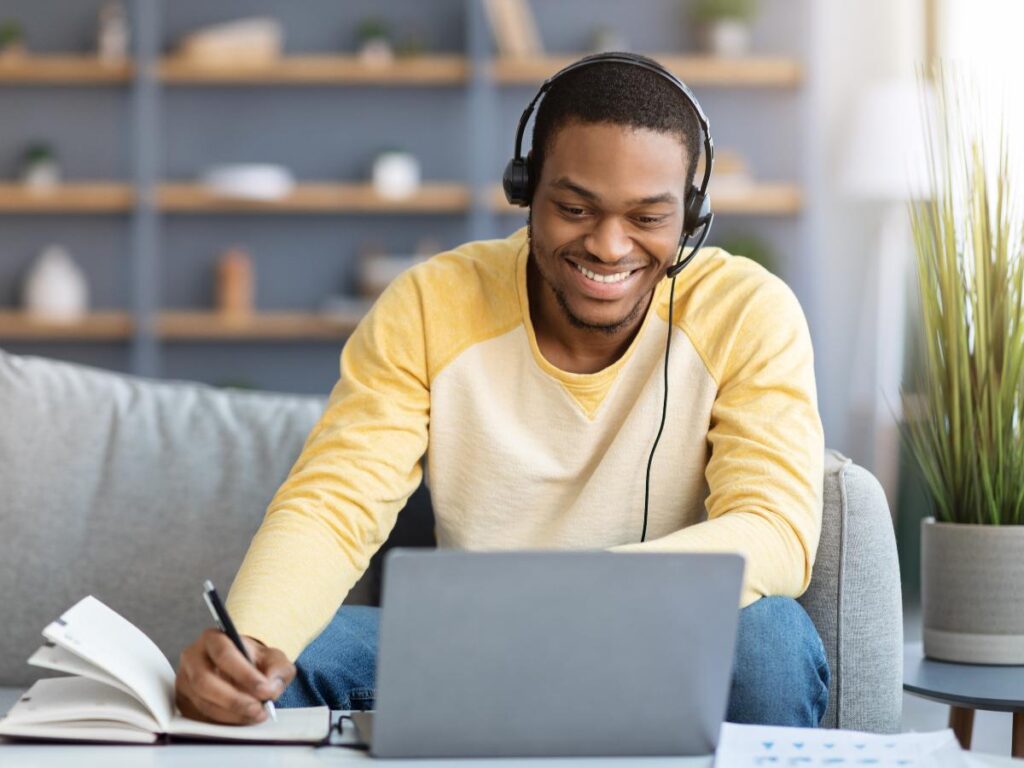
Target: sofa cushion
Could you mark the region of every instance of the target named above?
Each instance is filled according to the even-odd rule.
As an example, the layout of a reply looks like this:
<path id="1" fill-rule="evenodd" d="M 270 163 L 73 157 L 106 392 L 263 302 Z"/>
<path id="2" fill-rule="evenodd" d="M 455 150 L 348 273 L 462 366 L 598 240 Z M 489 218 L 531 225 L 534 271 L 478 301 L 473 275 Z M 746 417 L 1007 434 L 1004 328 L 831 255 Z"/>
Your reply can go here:
<path id="1" fill-rule="evenodd" d="M 0 588 L 4 608 L 0 631 L 0 685 L 26 685 L 41 673 L 24 662 L 40 642 L 40 631 L 78 599 L 92 593 L 148 633 L 176 666 L 178 653 L 210 622 L 200 591 L 207 577 L 225 594 L 273 493 L 286 476 L 324 405 L 320 398 L 231 391 L 185 382 L 158 382 L 40 358 L 16 356 L 0 351 Z"/>
<path id="2" fill-rule="evenodd" d="M 882 732 L 899 732 L 901 723 L 902 691 L 902 606 L 898 558 L 892 522 L 884 492 L 873 475 L 836 451 L 828 450 L 825 457 L 823 527 L 811 582 L 800 601 L 819 630 L 833 674 L 829 704 L 822 726 Z"/>

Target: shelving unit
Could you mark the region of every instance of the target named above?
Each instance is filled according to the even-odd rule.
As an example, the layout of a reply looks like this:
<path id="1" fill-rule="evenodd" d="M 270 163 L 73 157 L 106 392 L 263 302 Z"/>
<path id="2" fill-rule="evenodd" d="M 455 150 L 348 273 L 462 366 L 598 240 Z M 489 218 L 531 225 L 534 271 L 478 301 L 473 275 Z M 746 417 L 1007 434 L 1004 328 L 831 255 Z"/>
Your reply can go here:
<path id="1" fill-rule="evenodd" d="M 217 341 L 230 340 L 238 341 L 285 340 L 324 340 L 341 341 L 356 325 L 360 318 L 355 315 L 342 316 L 295 312 L 260 312 L 248 317 L 235 317 L 215 312 L 193 311 L 168 311 L 159 314 L 157 320 L 157 332 L 160 338 L 167 340 Z"/>
<path id="2" fill-rule="evenodd" d="M 21 311 L 5 311 L 0 311 L 0 330 L 4 339 L 26 341 L 82 340 L 87 341 L 120 341 L 127 340 L 133 332 L 133 319 L 128 312 L 104 311 L 91 313 L 81 320 L 58 322 L 38 319 Z"/>
<path id="3" fill-rule="evenodd" d="M 424 183 L 413 196 L 401 199 L 386 199 L 376 194 L 370 184 L 360 183 L 302 182 L 288 197 L 271 201 L 259 201 L 225 198 L 212 193 L 199 184 L 189 183 L 164 183 L 159 186 L 157 207 L 164 212 L 185 213 L 381 213 L 463 213 L 469 208 L 470 194 L 466 185 L 455 183 Z"/>
<path id="4" fill-rule="evenodd" d="M 648 53 L 690 86 L 735 87 L 767 87 L 790 88 L 799 85 L 802 79 L 802 69 L 798 60 L 786 57 L 765 57 L 755 56 L 730 59 L 706 56 L 688 56 Z M 574 61 L 578 56 L 546 56 L 523 59 L 501 58 L 493 60 L 488 67 L 490 77 L 499 84 L 537 84 Z"/>
<path id="5" fill-rule="evenodd" d="M 443 86 L 464 84 L 469 75 L 470 67 L 467 57 L 455 55 L 429 55 L 396 58 L 393 62 L 384 64 L 368 64 L 353 55 L 293 55 L 267 66 L 250 66 L 210 67 L 173 57 L 162 58 L 159 68 L 159 79 L 166 84 L 215 85 L 366 85 L 385 86 L 390 85 Z"/>
<path id="6" fill-rule="evenodd" d="M 107 63 L 92 55 L 61 54 L 63 55 L 29 55 L 9 57 L 0 56 L 0 84 L 121 84 L 127 84 L 133 77 L 133 66 L 130 62 L 118 63 Z"/>
<path id="7" fill-rule="evenodd" d="M 11 214 L 46 213 L 128 213 L 135 206 L 135 192 L 130 183 L 94 181 L 64 183 L 51 191 L 33 191 L 20 184 L 0 183 L 0 213 Z"/>
<path id="8" fill-rule="evenodd" d="M 73 98 L 79 87 L 97 88 L 103 103 L 128 106 L 123 135 L 110 138 L 132 152 L 129 173 L 81 174 L 43 196 L 14 183 L 0 183 L 0 217 L 20 216 L 18 231 L 74 231 L 75 226 L 103 233 L 95 252 L 119 242 L 119 218 L 95 226 L 89 216 L 124 216 L 129 296 L 124 310 L 98 311 L 72 326 L 40 323 L 17 311 L 0 311 L 0 345 L 11 343 L 45 354 L 50 341 L 122 344 L 136 374 L 175 375 L 168 361 L 185 359 L 194 344 L 217 350 L 232 378 L 236 354 L 254 370 L 271 365 L 256 362 L 261 342 L 276 343 L 263 359 L 280 359 L 282 343 L 313 343 L 304 354 L 323 376 L 336 376 L 336 350 L 359 321 L 358 314 L 328 317 L 308 310 L 321 305 L 327 283 L 307 280 L 305 289 L 287 289 L 302 274 L 324 274 L 325 253 L 352 284 L 351 252 L 363 241 L 411 241 L 443 231 L 442 247 L 476 238 L 502 236 L 521 224 L 522 209 L 509 207 L 496 181 L 511 149 L 510 135 L 523 105 L 541 81 L 582 54 L 566 53 L 580 46 L 548 38 L 544 17 L 555 5 L 532 3 L 551 55 L 525 59 L 496 58 L 481 0 L 439 0 L 427 9 L 416 0 L 397 0 L 380 11 L 446 31 L 437 52 L 370 66 L 355 55 L 323 52 L 323 45 L 295 43 L 274 66 L 201 67 L 166 52 L 184 29 L 245 14 L 237 3 L 226 10 L 194 0 L 128 0 L 132 8 L 133 60 L 111 67 L 92 55 L 52 52 L 0 59 L 0 115 L 6 93 L 17 94 L 21 108 L 32 99 Z M 797 97 L 806 78 L 804 57 L 786 47 L 768 47 L 784 53 L 731 59 L 673 53 L 651 53 L 704 97 L 711 91 L 739 101 Z M 711 188 L 718 221 L 749 215 L 780 232 L 800 231 L 805 202 L 800 169 L 787 167 L 743 191 Z M 210 299 L 195 294 L 210 278 L 191 279 L 199 269 L 207 271 L 215 250 L 237 243 L 255 243 L 261 310 L 242 322 L 199 308 Z M 379 198 L 352 163 L 338 170 L 337 161 L 355 156 L 368 160 L 346 132 L 377 130 L 383 146 L 407 137 L 423 159 L 426 182 L 413 197 L 398 201 Z M 292 155 L 318 159 L 295 170 L 299 183 L 286 199 L 266 202 L 220 198 L 194 180 L 203 167 L 222 162 L 271 160 L 289 165 Z M 609 16 L 630 24 L 636 13 L 611 0 L 559 0 L 587 10 L 585 26 Z M 667 51 L 675 44 L 655 15 L 635 27 L 654 42 L 645 49 Z M 326 11 L 346 18 L 312 25 L 354 26 L 357 12 L 339 4 Z M 288 27 L 310 11 L 290 4 L 276 11 Z M 663 15 L 678 12 L 678 0 L 642 0 Z M 43 23 L 51 19 L 28 0 L 12 0 Z M 76 113 L 68 113 L 65 143 L 74 143 Z M 335 121 L 330 128 L 305 122 L 307 113 Z M 307 391 L 323 392 L 331 381 L 311 380 Z M 300 152 L 281 145 L 296 138 L 305 145 Z M 312 238 L 314 247 L 285 246 Z M 381 95 L 407 107 L 390 109 Z M 427 167 L 434 151 L 446 159 Z M 210 108 L 220 115 L 216 124 L 208 121 Z M 421 135 L 431 135 L 430 143 L 415 145 Z M 81 41 L 81 32 L 64 39 Z"/>

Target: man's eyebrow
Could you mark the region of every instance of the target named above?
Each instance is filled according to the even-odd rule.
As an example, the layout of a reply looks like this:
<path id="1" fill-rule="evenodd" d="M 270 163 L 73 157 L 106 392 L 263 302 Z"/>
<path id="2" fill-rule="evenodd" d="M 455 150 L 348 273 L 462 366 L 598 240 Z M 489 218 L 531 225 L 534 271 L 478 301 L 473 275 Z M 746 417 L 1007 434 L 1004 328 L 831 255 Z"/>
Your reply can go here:
<path id="1" fill-rule="evenodd" d="M 562 177 L 552 183 L 553 187 L 567 190 L 593 202 L 600 202 L 600 196 L 594 192 L 583 187 L 566 177 Z M 631 207 L 663 203 L 676 204 L 680 201 L 677 196 L 669 191 L 662 193 L 628 201 L 627 205 Z"/>

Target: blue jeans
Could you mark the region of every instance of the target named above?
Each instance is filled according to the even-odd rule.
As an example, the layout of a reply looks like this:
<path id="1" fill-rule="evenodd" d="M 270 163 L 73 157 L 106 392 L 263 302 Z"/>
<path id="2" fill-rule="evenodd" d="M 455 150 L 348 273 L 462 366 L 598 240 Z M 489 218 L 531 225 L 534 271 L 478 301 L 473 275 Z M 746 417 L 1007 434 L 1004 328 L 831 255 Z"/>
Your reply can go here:
<path id="1" fill-rule="evenodd" d="M 827 708 L 830 673 L 822 642 L 812 622 L 801 606 L 792 598 L 770 597 L 763 598 L 740 611 L 734 668 L 726 719 L 732 722 L 812 727 L 818 725 Z M 332 709 L 373 709 L 375 693 L 375 668 L 378 643 L 379 609 L 365 606 L 343 606 L 330 624 L 298 657 L 296 678 L 278 700 L 280 707 L 329 705 Z"/>

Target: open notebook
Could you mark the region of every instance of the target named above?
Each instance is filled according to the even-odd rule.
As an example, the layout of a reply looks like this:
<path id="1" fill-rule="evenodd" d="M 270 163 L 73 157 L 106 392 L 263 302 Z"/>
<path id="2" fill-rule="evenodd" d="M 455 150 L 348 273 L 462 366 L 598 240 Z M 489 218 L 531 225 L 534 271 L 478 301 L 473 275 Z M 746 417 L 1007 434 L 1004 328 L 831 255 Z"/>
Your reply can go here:
<path id="1" fill-rule="evenodd" d="M 330 710 L 326 707 L 277 709 L 277 723 L 269 719 L 259 724 L 244 726 L 210 724 L 183 717 L 174 707 L 174 670 L 160 650 L 142 631 L 92 596 L 85 597 L 42 631 L 46 642 L 27 660 L 33 665 L 73 675 L 38 680 L 0 721 L 0 736 L 60 740 L 151 743 L 162 740 L 191 739 L 272 743 L 322 743 L 330 732 Z"/>

